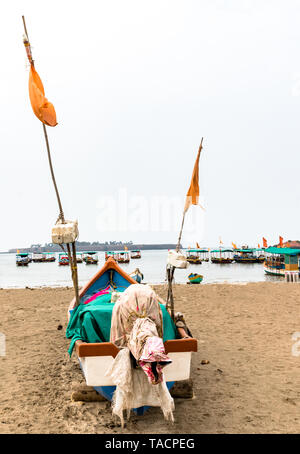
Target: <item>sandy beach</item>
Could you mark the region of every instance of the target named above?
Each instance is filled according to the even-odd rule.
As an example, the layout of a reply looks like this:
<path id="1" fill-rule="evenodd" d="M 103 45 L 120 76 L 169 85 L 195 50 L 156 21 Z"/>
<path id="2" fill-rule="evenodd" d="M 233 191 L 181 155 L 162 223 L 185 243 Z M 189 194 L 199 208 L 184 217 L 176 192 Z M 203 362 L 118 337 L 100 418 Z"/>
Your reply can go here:
<path id="1" fill-rule="evenodd" d="M 300 356 L 292 356 L 293 333 L 300 332 L 299 306 L 300 288 L 299 284 L 273 283 L 253 283 L 244 285 L 208 285 L 198 286 L 178 285 L 174 287 L 176 310 L 183 312 L 194 337 L 198 338 L 198 353 L 193 355 L 192 376 L 194 384 L 194 399 L 175 399 L 175 421 L 174 425 L 164 421 L 160 409 L 152 408 L 142 417 L 133 416 L 123 429 L 113 420 L 109 402 L 98 402 L 84 403 L 71 401 L 72 390 L 84 382 L 76 357 L 69 358 L 67 352 L 69 341 L 65 337 L 67 307 L 73 296 L 73 290 L 66 288 L 0 290 L 0 331 L 6 335 L 6 356 L 0 357 L 0 433 L 237 433 L 297 433 L 300 429 L 300 385 L 299 376 Z M 162 297 L 166 297 L 166 286 L 153 286 Z M 201 360 L 208 360 L 209 364 L 201 364 Z"/>

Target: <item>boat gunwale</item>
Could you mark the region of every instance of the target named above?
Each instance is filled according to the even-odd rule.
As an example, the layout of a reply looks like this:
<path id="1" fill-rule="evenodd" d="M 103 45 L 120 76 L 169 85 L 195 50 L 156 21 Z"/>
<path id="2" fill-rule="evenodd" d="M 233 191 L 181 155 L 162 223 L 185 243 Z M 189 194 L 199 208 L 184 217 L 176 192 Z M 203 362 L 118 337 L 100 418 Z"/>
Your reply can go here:
<path id="1" fill-rule="evenodd" d="M 108 356 L 116 357 L 120 350 L 116 345 L 110 342 L 92 343 L 87 343 L 80 340 L 75 341 L 75 349 L 77 356 L 81 358 L 85 357 Z M 198 352 L 198 344 L 197 339 L 193 338 L 183 338 L 181 339 L 173 339 L 165 341 L 164 343 L 166 354 L 170 353 L 183 352 Z"/>

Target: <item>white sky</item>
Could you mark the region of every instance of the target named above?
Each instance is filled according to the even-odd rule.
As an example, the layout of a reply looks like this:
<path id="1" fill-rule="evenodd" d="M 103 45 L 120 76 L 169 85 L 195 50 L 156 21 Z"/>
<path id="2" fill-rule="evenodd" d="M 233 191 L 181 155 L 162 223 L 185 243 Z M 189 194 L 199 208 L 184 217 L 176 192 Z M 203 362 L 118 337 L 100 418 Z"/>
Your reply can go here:
<path id="1" fill-rule="evenodd" d="M 268 0 L 159 0 L 55 1 L 12 1 L 2 3 L 0 21 L 1 50 L 0 119 L 1 175 L 0 181 L 2 217 L 0 240 L 0 250 L 25 247 L 33 243 L 51 241 L 51 228 L 57 218 L 58 210 L 48 166 L 42 126 L 31 110 L 28 95 L 28 68 L 22 38 L 23 31 L 21 15 L 25 15 L 37 71 L 43 81 L 47 98 L 55 105 L 59 125 L 48 130 L 56 176 L 67 220 L 78 218 L 81 241 L 127 240 L 146 243 L 176 242 L 181 221 L 181 214 L 200 140 L 204 136 L 204 146 L 200 161 L 200 192 L 205 211 L 193 206 L 188 212 L 183 244 L 217 246 L 220 235 L 224 244 L 247 244 L 256 246 L 264 235 L 273 244 L 281 234 L 285 240 L 300 238 L 299 182 L 300 144 L 299 118 L 300 110 L 300 2 Z M 164 225 L 165 218 L 154 227 L 151 223 L 154 196 L 177 198 L 177 210 L 173 209 L 171 227 Z M 111 197 L 117 214 L 115 231 L 103 221 L 108 215 L 103 197 Z M 129 207 L 119 206 L 125 192 Z M 137 204 L 138 210 L 134 212 L 132 204 Z"/>

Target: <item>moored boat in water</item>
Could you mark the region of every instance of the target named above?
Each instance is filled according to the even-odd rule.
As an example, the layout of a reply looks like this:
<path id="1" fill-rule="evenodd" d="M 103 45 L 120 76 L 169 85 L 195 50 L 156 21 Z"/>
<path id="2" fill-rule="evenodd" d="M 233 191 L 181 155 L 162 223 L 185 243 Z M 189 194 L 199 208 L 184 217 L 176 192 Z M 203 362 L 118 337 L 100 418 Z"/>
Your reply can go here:
<path id="1" fill-rule="evenodd" d="M 200 256 L 201 249 L 187 249 L 186 254 L 186 258 L 189 263 L 194 264 L 201 264 L 202 262 L 202 260 Z"/>
<path id="2" fill-rule="evenodd" d="M 205 262 L 209 262 L 209 249 L 207 248 L 203 248 L 201 249 L 200 250 L 200 259 Z"/>
<path id="3" fill-rule="evenodd" d="M 81 252 L 77 252 L 76 255 L 76 263 L 83 263 L 83 259 L 82 254 Z"/>
<path id="4" fill-rule="evenodd" d="M 68 266 L 69 264 L 69 258 L 67 254 L 65 253 L 59 253 L 58 261 L 58 265 L 61 266 Z"/>
<path id="5" fill-rule="evenodd" d="M 19 266 L 28 266 L 29 262 L 30 262 L 29 258 L 29 254 L 27 253 L 20 253 L 16 254 L 16 265 Z"/>
<path id="6" fill-rule="evenodd" d="M 114 256 L 115 260 L 119 263 L 129 263 L 130 261 L 130 257 L 128 251 L 121 251 L 119 252 L 115 252 Z"/>
<path id="7" fill-rule="evenodd" d="M 211 261 L 212 263 L 221 264 L 231 264 L 233 261 L 233 249 L 220 248 L 218 249 L 212 250 L 210 251 L 211 257 Z"/>
<path id="8" fill-rule="evenodd" d="M 234 251 L 234 255 L 233 257 L 235 262 L 240 263 L 263 263 L 265 259 L 265 257 L 263 253 L 264 249 L 250 248 L 246 246 L 239 249 L 235 249 Z"/>
<path id="9" fill-rule="evenodd" d="M 97 265 L 98 263 L 98 256 L 96 251 L 91 251 L 83 253 L 82 258 L 83 256 L 83 260 L 86 264 L 87 265 Z"/>
<path id="10" fill-rule="evenodd" d="M 131 250 L 130 253 L 130 258 L 133 259 L 140 259 L 141 257 L 141 251 L 138 249 L 134 250 Z"/>
<path id="11" fill-rule="evenodd" d="M 40 263 L 44 262 L 44 259 L 45 257 L 43 253 L 33 253 L 32 256 L 32 262 L 36 263 Z"/>
<path id="12" fill-rule="evenodd" d="M 108 260 L 109 256 L 110 257 L 114 258 L 115 252 L 113 251 L 106 251 L 105 254 L 105 261 Z"/>
<path id="13" fill-rule="evenodd" d="M 288 281 L 294 282 L 298 282 L 299 278 L 299 269 L 300 249 L 286 248 L 282 247 L 270 247 L 265 250 L 266 256 L 264 264 L 264 270 L 267 275 L 271 275 L 280 277 L 284 277 Z"/>
<path id="14" fill-rule="evenodd" d="M 55 262 L 56 260 L 56 258 L 55 253 L 48 252 L 43 254 L 43 262 Z"/>

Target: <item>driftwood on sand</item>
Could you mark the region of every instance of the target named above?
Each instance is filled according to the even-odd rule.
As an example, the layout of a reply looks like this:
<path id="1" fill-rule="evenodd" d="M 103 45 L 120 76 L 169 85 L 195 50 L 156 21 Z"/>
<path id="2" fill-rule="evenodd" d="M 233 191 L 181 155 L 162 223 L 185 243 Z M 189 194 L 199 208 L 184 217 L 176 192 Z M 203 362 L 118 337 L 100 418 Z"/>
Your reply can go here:
<path id="1" fill-rule="evenodd" d="M 107 400 L 103 397 L 103 396 L 96 392 L 94 388 L 91 386 L 83 385 L 79 385 L 73 388 L 71 396 L 71 400 L 76 402 L 80 401 L 87 402 L 103 402 Z"/>

